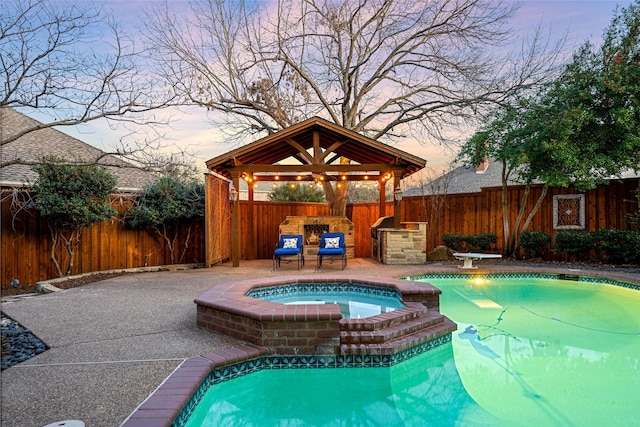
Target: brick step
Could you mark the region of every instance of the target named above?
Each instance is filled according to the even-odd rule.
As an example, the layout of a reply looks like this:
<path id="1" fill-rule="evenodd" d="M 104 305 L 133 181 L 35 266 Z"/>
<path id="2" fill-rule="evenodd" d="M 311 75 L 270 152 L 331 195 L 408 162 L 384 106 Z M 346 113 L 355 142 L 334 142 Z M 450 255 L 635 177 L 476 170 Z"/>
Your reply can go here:
<path id="1" fill-rule="evenodd" d="M 343 319 L 340 323 L 341 331 L 373 331 L 387 328 L 398 325 L 413 319 L 424 317 L 429 315 L 429 311 L 422 303 L 414 302 L 406 302 L 404 308 L 374 316 L 369 318 L 359 319 Z"/>
<path id="2" fill-rule="evenodd" d="M 444 316 L 435 311 L 431 311 L 422 316 L 408 319 L 401 323 L 395 323 L 381 329 L 372 330 L 346 331 L 341 331 L 341 343 L 346 344 L 382 344 L 386 342 L 398 339 L 404 336 L 414 334 L 443 322 Z"/>
<path id="3" fill-rule="evenodd" d="M 334 338 L 328 338 L 324 343 L 316 345 L 315 354 L 323 354 L 321 355 L 330 354 L 335 354 L 341 343 L 339 336 Z"/>
<path id="4" fill-rule="evenodd" d="M 356 344 L 350 344 L 342 343 L 340 346 L 340 355 L 393 355 L 436 339 L 443 336 L 451 333 L 457 329 L 457 325 L 452 321 L 442 315 L 442 321 L 434 325 L 416 332 L 399 337 L 393 340 L 382 343 L 372 343 L 366 344 L 362 343 Z"/>

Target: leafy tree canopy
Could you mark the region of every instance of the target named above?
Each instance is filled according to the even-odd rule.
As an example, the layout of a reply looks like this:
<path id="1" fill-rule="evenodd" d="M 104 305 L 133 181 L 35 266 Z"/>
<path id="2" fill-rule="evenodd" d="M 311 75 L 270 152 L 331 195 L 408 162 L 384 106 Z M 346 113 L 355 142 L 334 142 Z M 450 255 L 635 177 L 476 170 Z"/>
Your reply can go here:
<path id="1" fill-rule="evenodd" d="M 105 221 L 114 216 L 116 212 L 107 201 L 108 196 L 113 193 L 117 180 L 115 176 L 105 169 L 96 165 L 77 166 L 63 165 L 67 160 L 57 157 L 44 157 L 41 164 L 32 167 L 34 171 L 38 173 L 38 178 L 32 187 L 36 194 L 35 208 L 50 222 L 54 223 L 58 228 L 71 230 L 81 227 L 85 227 L 97 222 Z"/>
<path id="2" fill-rule="evenodd" d="M 64 158 L 50 156 L 42 158 L 38 165 L 33 166 L 33 170 L 38 173 L 38 178 L 32 187 L 36 195 L 33 205 L 46 220 L 50 232 L 51 242 L 50 258 L 59 276 L 63 276 L 62 261 L 57 250 L 59 243 L 63 244 L 70 257 L 66 271 L 67 275 L 71 274 L 75 257 L 75 249 L 80 242 L 82 229 L 96 223 L 108 220 L 117 213 L 108 202 L 109 195 L 113 193 L 117 180 L 115 176 L 105 169 L 96 165 L 69 165 Z"/>
<path id="3" fill-rule="evenodd" d="M 485 155 L 501 161 L 503 165 L 503 224 L 506 251 L 510 252 L 516 248 L 516 240 L 526 208 L 529 186 L 526 191 L 512 231 L 507 214 L 506 186 L 511 178 L 527 184 L 543 182 L 543 190 L 521 229 L 526 230 L 547 192 L 549 186 L 567 186 L 572 184 L 579 190 L 586 190 L 628 169 L 640 169 L 640 55 L 640 1 L 633 4 L 617 13 L 605 33 L 602 46 L 598 48 L 587 42 L 576 53 L 558 78 L 543 86 L 541 90 L 520 99 L 515 103 L 504 105 L 495 111 L 488 123 L 469 139 L 461 151 L 460 157 L 477 165 Z"/>
<path id="4" fill-rule="evenodd" d="M 268 196 L 269 200 L 274 201 L 280 201 L 289 202 L 293 201 L 302 202 L 324 202 L 325 200 L 324 191 L 313 185 L 308 185 L 302 184 L 291 183 L 287 184 L 283 184 L 272 189 Z"/>
<path id="5" fill-rule="evenodd" d="M 350 182 L 348 186 L 347 200 L 349 203 L 368 202 L 378 202 L 380 198 L 380 191 L 377 185 L 363 185 L 359 183 Z M 392 181 L 388 181 L 386 186 L 385 197 L 386 201 L 390 201 L 393 200 L 393 192 Z"/>
<path id="6" fill-rule="evenodd" d="M 537 180 L 553 186 L 566 186 L 573 183 L 578 189 L 588 189 L 626 169 L 638 169 L 640 165 L 640 100 L 637 95 L 640 90 L 640 4 L 636 2 L 616 15 L 605 33 L 603 45 L 599 48 L 586 42 L 575 54 L 560 76 L 536 94 L 522 99 L 516 104 L 505 106 L 496 111 L 489 123 L 469 140 L 461 152 L 461 157 L 476 164 L 485 154 L 503 161 L 511 173 L 515 172 L 521 181 L 531 183 Z"/>
<path id="7" fill-rule="evenodd" d="M 143 193 L 136 201 L 134 205 L 127 214 L 125 220 L 127 225 L 132 228 L 152 230 L 163 238 L 169 248 L 171 263 L 174 263 L 176 246 L 181 230 L 185 231 L 182 243 L 184 247 L 177 262 L 182 262 L 188 248 L 192 227 L 196 219 L 204 216 L 205 206 L 204 184 L 199 181 L 182 177 L 178 175 L 167 175 L 159 178 L 145 188 Z"/>
<path id="8" fill-rule="evenodd" d="M 129 212 L 127 216 L 127 224 L 133 228 L 155 228 L 163 225 L 171 227 L 183 222 L 188 222 L 204 215 L 204 184 L 198 181 L 171 176 L 163 176 L 147 186 L 137 203 Z"/>

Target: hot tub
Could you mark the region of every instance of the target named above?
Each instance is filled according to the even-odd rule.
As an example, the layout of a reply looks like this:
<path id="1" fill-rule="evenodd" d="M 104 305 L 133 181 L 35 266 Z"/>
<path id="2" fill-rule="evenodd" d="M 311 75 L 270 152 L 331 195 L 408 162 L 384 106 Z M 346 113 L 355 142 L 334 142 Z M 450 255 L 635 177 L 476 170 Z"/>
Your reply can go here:
<path id="1" fill-rule="evenodd" d="M 244 281 L 215 286 L 197 298 L 197 323 L 199 327 L 231 336 L 268 349 L 269 353 L 283 355 L 392 355 L 450 334 L 457 326 L 439 312 L 439 302 L 440 290 L 426 283 L 387 278 L 355 278 L 314 276 L 313 278 L 301 277 L 282 277 Z M 350 299 L 342 305 L 352 305 L 354 314 L 345 315 L 337 298 L 337 294 L 346 292 L 364 300 Z M 295 293 L 306 289 L 314 289 L 314 296 L 300 301 Z M 282 301 L 267 300 L 272 297 L 293 297 L 294 301 Z M 373 298 L 377 300 L 377 307 L 366 307 L 360 302 L 371 303 Z M 316 301 L 321 293 L 327 298 L 320 303 Z"/>
<path id="2" fill-rule="evenodd" d="M 297 284 L 266 288 L 253 289 L 246 296 L 263 300 L 276 302 L 287 305 L 335 304 L 339 307 L 343 319 L 357 319 L 370 317 L 394 311 L 405 307 L 401 300 L 401 293 L 394 289 L 383 288 L 349 284 Z"/>

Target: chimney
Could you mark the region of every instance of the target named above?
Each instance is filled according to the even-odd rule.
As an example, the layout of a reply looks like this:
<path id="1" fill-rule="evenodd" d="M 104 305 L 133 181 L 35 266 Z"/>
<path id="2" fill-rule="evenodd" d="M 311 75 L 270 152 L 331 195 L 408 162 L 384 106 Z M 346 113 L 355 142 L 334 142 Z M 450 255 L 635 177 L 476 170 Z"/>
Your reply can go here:
<path id="1" fill-rule="evenodd" d="M 476 174 L 481 174 L 485 173 L 488 168 L 489 164 L 489 161 L 487 156 L 485 156 L 480 164 L 476 165 Z"/>

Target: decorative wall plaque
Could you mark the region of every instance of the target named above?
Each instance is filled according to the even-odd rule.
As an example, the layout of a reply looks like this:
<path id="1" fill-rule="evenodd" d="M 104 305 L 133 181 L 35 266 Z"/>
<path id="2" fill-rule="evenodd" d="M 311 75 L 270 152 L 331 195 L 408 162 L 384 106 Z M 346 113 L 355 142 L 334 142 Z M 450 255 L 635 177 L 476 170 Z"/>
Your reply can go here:
<path id="1" fill-rule="evenodd" d="M 585 229 L 585 198 L 584 194 L 574 194 L 572 195 L 557 195 L 553 196 L 553 228 L 558 230 L 575 229 Z"/>

